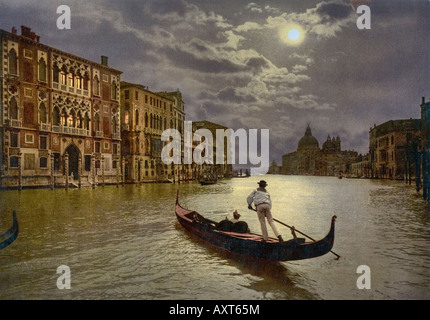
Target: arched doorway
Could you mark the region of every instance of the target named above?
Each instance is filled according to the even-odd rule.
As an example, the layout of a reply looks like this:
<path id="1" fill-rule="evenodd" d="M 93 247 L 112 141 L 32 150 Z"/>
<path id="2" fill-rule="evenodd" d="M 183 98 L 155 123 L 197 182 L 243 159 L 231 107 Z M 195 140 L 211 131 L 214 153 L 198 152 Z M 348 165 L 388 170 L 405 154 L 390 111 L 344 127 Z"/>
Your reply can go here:
<path id="1" fill-rule="evenodd" d="M 76 145 L 72 144 L 64 151 L 68 154 L 69 163 L 68 164 L 69 170 L 68 174 L 69 176 L 73 173 L 73 177 L 76 181 L 78 179 L 79 159 L 80 152 Z"/>

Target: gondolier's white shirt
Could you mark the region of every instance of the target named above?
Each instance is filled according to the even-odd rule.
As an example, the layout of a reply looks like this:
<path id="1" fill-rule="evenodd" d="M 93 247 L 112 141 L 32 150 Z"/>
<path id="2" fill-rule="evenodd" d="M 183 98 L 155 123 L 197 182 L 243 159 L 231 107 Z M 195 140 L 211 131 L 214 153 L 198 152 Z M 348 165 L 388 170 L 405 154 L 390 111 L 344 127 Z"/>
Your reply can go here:
<path id="1" fill-rule="evenodd" d="M 247 198 L 248 205 L 251 205 L 253 201 L 256 207 L 257 206 L 264 203 L 268 204 L 270 207 L 271 209 L 272 205 L 270 195 L 267 191 L 263 191 L 258 189 L 256 189 L 252 192 L 251 192 Z"/>

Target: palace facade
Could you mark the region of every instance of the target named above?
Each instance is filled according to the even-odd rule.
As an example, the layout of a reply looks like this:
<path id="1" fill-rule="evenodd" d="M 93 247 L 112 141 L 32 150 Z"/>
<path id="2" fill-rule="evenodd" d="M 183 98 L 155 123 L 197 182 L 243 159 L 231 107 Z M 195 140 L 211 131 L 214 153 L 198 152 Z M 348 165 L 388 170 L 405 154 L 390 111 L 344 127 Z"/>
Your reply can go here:
<path id="1" fill-rule="evenodd" d="M 74 186 L 116 183 L 120 174 L 120 132 L 119 128 L 120 106 L 120 76 L 122 72 L 108 66 L 108 57 L 102 57 L 100 64 L 40 43 L 40 37 L 27 27 L 21 26 L 21 36 L 14 27 L 11 32 L 0 30 L 0 43 L 2 51 L 0 58 L 1 67 L 0 100 L 0 142 L 1 147 L 0 166 L 0 188 L 13 188 L 51 186 Z"/>

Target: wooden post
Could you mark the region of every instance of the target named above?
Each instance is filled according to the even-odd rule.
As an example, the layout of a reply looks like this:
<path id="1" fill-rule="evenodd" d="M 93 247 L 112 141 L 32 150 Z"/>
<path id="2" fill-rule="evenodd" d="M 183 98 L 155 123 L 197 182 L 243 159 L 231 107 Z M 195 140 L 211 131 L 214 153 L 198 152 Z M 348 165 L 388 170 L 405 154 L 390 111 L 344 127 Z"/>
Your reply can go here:
<path id="1" fill-rule="evenodd" d="M 105 184 L 105 170 L 104 170 L 105 168 L 104 163 L 105 159 L 103 155 L 101 157 L 101 162 L 100 162 L 102 173 L 102 184 L 103 188 Z"/>
<path id="2" fill-rule="evenodd" d="M 20 151 L 18 154 L 18 190 L 21 191 L 22 189 L 22 154 Z"/>
<path id="3" fill-rule="evenodd" d="M 81 183 L 82 167 L 82 156 L 83 155 L 79 154 L 78 159 L 78 187 L 81 188 Z"/>
<path id="4" fill-rule="evenodd" d="M 52 152 L 50 155 L 50 189 L 53 190 L 54 188 L 55 183 L 54 178 L 54 156 Z"/>
<path id="5" fill-rule="evenodd" d="M 93 154 L 91 154 L 91 172 L 92 184 L 92 188 L 95 188 L 96 180 L 95 182 L 96 177 L 95 172 L 95 155 Z"/>
<path id="6" fill-rule="evenodd" d="M 65 186 L 66 190 L 68 190 L 69 178 L 69 157 L 68 153 L 65 153 L 64 161 L 65 169 Z"/>

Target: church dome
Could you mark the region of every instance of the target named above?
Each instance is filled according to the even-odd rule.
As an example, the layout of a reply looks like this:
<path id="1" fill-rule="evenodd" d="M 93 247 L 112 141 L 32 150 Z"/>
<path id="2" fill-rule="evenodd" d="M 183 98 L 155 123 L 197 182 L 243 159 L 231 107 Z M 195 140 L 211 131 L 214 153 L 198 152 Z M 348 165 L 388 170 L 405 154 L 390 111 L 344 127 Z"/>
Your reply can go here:
<path id="1" fill-rule="evenodd" d="M 298 147 L 298 151 L 303 150 L 315 149 L 319 149 L 319 144 L 316 138 L 312 136 L 312 133 L 310 128 L 308 124 L 308 126 L 304 136 L 299 140 Z"/>

